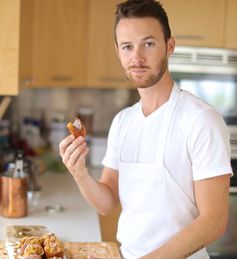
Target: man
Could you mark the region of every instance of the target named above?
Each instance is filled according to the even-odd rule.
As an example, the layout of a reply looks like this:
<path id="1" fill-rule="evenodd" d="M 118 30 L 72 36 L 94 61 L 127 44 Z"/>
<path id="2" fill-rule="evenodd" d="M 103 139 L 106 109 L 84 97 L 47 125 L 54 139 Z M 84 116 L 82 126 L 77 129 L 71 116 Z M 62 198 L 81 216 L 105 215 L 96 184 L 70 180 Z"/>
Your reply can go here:
<path id="1" fill-rule="evenodd" d="M 85 158 L 89 151 L 84 138 L 80 137 L 76 139 L 72 136 L 65 138 L 60 144 L 60 151 L 63 161 L 79 186 L 81 192 L 85 199 L 102 214 L 107 214 L 121 202 L 122 210 L 119 220 L 117 237 L 121 244 L 121 253 L 125 259 L 157 259 L 161 258 L 170 259 L 188 258 L 199 259 L 209 258 L 205 248 L 209 244 L 220 237 L 225 232 L 228 216 L 228 206 L 229 182 L 231 173 L 229 142 L 228 133 L 222 118 L 214 109 L 189 93 L 180 89 L 173 81 L 168 70 L 168 57 L 173 53 L 175 46 L 175 41 L 171 34 L 167 16 L 160 3 L 152 0 L 129 0 L 117 6 L 115 29 L 116 50 L 127 77 L 138 91 L 141 97 L 140 101 L 133 106 L 125 109 L 115 116 L 110 129 L 106 154 L 103 160 L 104 167 L 100 181 L 96 182 L 89 174 L 85 162 Z"/>

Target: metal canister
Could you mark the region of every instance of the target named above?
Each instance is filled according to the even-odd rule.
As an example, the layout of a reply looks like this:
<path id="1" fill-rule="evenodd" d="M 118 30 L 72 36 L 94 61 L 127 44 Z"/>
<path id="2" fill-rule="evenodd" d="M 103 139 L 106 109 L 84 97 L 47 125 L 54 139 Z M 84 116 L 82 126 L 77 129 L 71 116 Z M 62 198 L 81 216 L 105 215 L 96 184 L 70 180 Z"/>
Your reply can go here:
<path id="1" fill-rule="evenodd" d="M 14 218 L 18 218 L 27 216 L 28 209 L 27 198 L 28 182 L 28 178 L 26 177 L 17 178 L 6 176 L 2 176 L 0 177 L 1 185 L 1 198 L 0 202 L 1 210 L 1 215 L 4 217 Z"/>

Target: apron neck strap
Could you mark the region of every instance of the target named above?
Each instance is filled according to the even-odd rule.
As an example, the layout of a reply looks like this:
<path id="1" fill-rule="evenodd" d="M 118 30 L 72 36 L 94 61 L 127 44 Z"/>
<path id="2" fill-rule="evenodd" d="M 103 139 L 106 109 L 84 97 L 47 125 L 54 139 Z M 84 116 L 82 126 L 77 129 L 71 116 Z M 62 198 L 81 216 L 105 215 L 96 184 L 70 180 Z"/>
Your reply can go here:
<path id="1" fill-rule="evenodd" d="M 168 105 L 167 105 L 164 118 L 165 118 L 161 125 L 161 127 L 159 139 L 158 144 L 156 158 L 157 156 L 156 163 L 160 164 L 162 163 L 164 163 L 164 159 L 165 147 L 168 134 L 172 119 L 174 112 L 175 109 L 178 102 L 181 90 L 177 85 L 178 84 L 174 83 L 172 91 L 170 97 L 168 101 Z"/>

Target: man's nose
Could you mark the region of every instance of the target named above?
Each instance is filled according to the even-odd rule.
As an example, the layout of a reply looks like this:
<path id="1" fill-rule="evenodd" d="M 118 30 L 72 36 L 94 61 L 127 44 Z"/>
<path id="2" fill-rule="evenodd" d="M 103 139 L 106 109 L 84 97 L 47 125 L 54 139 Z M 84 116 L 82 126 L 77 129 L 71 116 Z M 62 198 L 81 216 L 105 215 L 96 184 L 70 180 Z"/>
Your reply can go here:
<path id="1" fill-rule="evenodd" d="M 134 48 L 132 55 L 132 59 L 131 60 L 133 65 L 138 65 L 143 64 L 145 60 L 142 50 L 139 48 Z"/>

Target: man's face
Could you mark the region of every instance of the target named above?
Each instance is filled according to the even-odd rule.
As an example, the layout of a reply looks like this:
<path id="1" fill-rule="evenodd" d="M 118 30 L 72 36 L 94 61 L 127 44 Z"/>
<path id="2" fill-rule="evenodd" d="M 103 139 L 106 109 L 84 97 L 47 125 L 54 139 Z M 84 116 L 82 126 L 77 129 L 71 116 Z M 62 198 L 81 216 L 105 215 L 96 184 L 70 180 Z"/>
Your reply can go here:
<path id="1" fill-rule="evenodd" d="M 156 19 L 148 17 L 143 18 L 128 18 L 120 20 L 116 28 L 117 46 L 116 46 L 118 55 L 127 77 L 133 84 L 137 88 L 146 88 L 154 85 L 159 81 L 167 69 L 167 63 L 169 51 L 167 51 L 167 45 L 164 39 L 164 35 L 160 23 Z"/>

